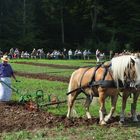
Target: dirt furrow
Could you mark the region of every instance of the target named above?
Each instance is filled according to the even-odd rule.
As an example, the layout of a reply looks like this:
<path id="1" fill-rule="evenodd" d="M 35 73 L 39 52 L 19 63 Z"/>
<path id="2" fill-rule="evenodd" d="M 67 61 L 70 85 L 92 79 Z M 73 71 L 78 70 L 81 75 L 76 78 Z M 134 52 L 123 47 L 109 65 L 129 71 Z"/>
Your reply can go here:
<path id="1" fill-rule="evenodd" d="M 68 69 L 76 69 L 80 67 L 74 66 L 64 65 L 50 64 L 45 64 L 47 63 L 43 64 L 45 63 L 41 63 L 27 62 L 13 62 L 19 64 L 24 64 L 36 66 L 40 66 L 44 67 L 47 66 L 55 68 Z"/>
<path id="2" fill-rule="evenodd" d="M 58 81 L 62 82 L 67 83 L 69 82 L 69 78 L 67 77 L 57 76 L 53 75 L 49 75 L 45 73 L 29 73 L 16 71 L 15 70 L 15 74 L 18 76 L 29 78 L 37 79 L 44 80 L 54 81 Z"/>

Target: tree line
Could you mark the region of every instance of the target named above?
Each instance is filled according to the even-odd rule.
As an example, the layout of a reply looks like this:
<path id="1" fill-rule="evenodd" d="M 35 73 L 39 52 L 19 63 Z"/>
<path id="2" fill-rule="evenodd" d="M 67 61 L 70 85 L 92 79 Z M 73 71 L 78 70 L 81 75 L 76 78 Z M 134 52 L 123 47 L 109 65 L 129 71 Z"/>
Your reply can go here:
<path id="1" fill-rule="evenodd" d="M 121 51 L 125 49 L 135 51 L 139 51 L 140 37 L 140 1 L 138 0 L 99 0 L 0 0 L 0 48 L 4 50 L 9 50 L 11 47 L 18 48 L 21 50 L 31 50 L 34 48 L 42 48 L 47 51 L 55 49 L 60 49 L 64 48 L 69 49 L 87 49 L 96 50 L 98 47 L 100 50 L 107 51 L 111 50 L 116 51 Z"/>

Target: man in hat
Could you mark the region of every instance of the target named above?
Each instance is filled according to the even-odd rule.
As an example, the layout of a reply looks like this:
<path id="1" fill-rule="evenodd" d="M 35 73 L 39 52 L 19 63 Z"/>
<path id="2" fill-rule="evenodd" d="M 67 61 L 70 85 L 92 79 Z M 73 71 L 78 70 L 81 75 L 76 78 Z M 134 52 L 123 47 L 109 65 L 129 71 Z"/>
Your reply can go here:
<path id="1" fill-rule="evenodd" d="M 11 97 L 12 91 L 10 87 L 11 85 L 11 77 L 12 77 L 17 81 L 12 68 L 10 64 L 8 64 L 9 59 L 7 55 L 5 55 L 1 58 L 2 62 L 0 65 L 0 101 L 9 101 Z"/>

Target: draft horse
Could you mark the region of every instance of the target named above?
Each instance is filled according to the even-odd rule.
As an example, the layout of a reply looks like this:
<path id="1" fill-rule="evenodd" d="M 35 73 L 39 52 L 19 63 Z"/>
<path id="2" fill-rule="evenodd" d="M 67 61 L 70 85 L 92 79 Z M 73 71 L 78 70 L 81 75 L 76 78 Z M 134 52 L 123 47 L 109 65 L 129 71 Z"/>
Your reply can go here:
<path id="1" fill-rule="evenodd" d="M 138 120 L 136 110 L 137 101 L 140 93 L 140 54 L 138 53 L 136 54 L 132 54 L 131 57 L 127 56 L 130 60 L 130 64 L 129 62 L 127 66 L 127 63 L 125 59 L 122 60 L 121 57 L 116 58 L 118 59 L 113 59 L 114 63 L 112 64 L 117 64 L 116 60 L 117 61 L 121 63 L 117 65 L 112 65 L 112 69 L 114 70 L 115 69 L 116 71 L 113 76 L 119 84 L 119 80 L 116 79 L 122 79 L 123 85 L 125 86 L 121 87 L 120 85 L 117 86 L 123 94 L 122 95 L 122 107 L 120 117 L 120 122 L 123 123 L 124 123 L 125 117 L 125 113 L 126 103 L 128 98 L 132 93 L 133 95 L 133 103 L 131 105 L 131 113 L 133 122 L 137 122 Z M 123 75 L 122 70 L 122 66 L 120 65 L 125 65 L 128 67 L 126 67 Z"/>
<path id="2" fill-rule="evenodd" d="M 125 55 L 127 56 L 120 56 L 112 59 L 110 68 L 102 65 L 90 68 L 80 68 L 73 72 L 71 76 L 68 88 L 68 94 L 67 92 L 68 98 L 68 110 L 67 115 L 68 119 L 70 117 L 73 110 L 73 108 L 74 102 L 77 96 L 82 92 L 86 95 L 86 99 L 85 106 L 87 118 L 91 118 L 91 116 L 89 112 L 89 108 L 90 104 L 91 103 L 94 96 L 99 97 L 100 108 L 99 111 L 99 116 L 100 124 L 103 125 L 107 123 L 112 116 L 116 108 L 116 105 L 118 97 L 119 89 L 125 89 L 128 85 L 130 88 L 133 84 L 133 88 L 135 88 L 140 85 L 140 61 L 137 56 L 129 55 Z M 104 115 L 106 114 L 105 104 L 105 100 L 109 95 L 111 98 L 111 107 L 110 111 L 108 115 Z"/>

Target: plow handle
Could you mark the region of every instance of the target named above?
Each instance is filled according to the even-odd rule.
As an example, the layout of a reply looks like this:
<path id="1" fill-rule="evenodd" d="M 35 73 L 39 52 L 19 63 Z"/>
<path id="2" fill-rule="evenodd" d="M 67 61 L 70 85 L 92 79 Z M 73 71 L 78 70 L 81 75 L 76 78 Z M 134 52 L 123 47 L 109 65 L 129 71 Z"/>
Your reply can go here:
<path id="1" fill-rule="evenodd" d="M 19 90 L 15 88 L 10 86 L 6 83 L 5 82 L 0 80 L 1 83 L 3 83 L 8 87 L 17 93 L 20 93 L 17 91 Z"/>

